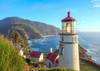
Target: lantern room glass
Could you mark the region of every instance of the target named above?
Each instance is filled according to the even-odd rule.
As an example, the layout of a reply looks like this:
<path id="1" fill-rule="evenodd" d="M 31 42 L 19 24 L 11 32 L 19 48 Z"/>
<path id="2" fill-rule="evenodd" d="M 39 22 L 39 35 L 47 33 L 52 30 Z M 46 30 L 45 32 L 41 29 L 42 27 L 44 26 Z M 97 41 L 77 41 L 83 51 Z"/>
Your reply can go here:
<path id="1" fill-rule="evenodd" d="M 70 23 L 63 23 L 62 26 L 62 33 L 72 33 L 72 27 Z"/>
<path id="2" fill-rule="evenodd" d="M 66 25 L 66 33 L 71 33 L 71 25 L 72 24 L 68 23 Z"/>
<path id="3" fill-rule="evenodd" d="M 71 34 L 75 34 L 79 32 L 77 31 L 76 30 L 76 22 L 75 21 L 73 22 L 62 22 L 62 33 Z"/>

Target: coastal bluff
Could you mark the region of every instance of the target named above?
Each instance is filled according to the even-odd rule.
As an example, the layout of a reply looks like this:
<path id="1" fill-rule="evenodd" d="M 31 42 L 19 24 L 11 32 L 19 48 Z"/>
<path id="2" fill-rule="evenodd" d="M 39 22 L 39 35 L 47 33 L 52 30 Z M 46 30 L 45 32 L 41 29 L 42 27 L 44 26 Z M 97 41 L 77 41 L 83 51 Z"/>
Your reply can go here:
<path id="1" fill-rule="evenodd" d="M 44 36 L 49 35 L 58 35 L 60 33 L 60 29 L 51 25 L 46 24 L 41 22 L 36 21 L 32 21 L 30 20 L 17 17 L 9 17 L 5 18 L 1 20 L 0 21 L 0 33 L 5 35 L 3 36 L 6 37 L 10 38 L 11 37 L 11 33 L 13 33 L 17 31 L 22 37 L 22 38 L 27 39 L 36 39 L 43 38 L 43 34 Z"/>

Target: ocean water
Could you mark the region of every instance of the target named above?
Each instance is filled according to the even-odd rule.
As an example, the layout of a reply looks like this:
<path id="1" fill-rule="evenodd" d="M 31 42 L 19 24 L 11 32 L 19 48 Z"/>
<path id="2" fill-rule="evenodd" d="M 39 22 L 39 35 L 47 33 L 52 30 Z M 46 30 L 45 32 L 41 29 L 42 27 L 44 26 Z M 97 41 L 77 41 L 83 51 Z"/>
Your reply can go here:
<path id="1" fill-rule="evenodd" d="M 95 63 L 99 63 L 100 65 L 100 32 L 82 32 L 80 33 L 79 34 L 79 39 L 78 37 L 79 43 L 82 47 L 88 51 L 87 54 L 93 57 L 91 58 L 97 62 Z M 50 48 L 53 48 L 53 52 L 55 52 L 59 47 L 60 36 L 44 36 L 44 39 L 34 39 L 30 41 L 29 40 L 30 46 L 31 47 L 33 51 L 37 51 L 45 53 L 49 53 L 50 52 Z"/>

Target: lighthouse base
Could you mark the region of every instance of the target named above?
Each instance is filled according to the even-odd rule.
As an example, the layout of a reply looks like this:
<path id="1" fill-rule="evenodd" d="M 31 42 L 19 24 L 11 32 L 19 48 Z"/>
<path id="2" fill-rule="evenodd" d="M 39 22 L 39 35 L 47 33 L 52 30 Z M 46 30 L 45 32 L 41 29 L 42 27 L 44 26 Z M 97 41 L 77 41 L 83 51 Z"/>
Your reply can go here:
<path id="1" fill-rule="evenodd" d="M 80 69 L 79 62 L 79 52 L 78 43 L 73 43 L 75 44 L 64 44 L 64 54 L 62 56 L 60 53 L 59 58 L 59 65 L 57 65 L 61 68 L 69 68 L 73 69 L 77 71 L 80 71 L 79 67 Z"/>

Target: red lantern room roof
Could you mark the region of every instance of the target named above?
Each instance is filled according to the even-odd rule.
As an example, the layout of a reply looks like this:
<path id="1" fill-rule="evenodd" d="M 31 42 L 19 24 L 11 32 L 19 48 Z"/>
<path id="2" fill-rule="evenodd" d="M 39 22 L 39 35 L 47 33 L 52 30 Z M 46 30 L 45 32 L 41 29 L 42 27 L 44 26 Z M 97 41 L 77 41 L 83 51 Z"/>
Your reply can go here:
<path id="1" fill-rule="evenodd" d="M 68 16 L 61 21 L 63 22 L 72 21 L 77 20 L 75 19 L 70 16 L 70 12 L 68 12 Z"/>

